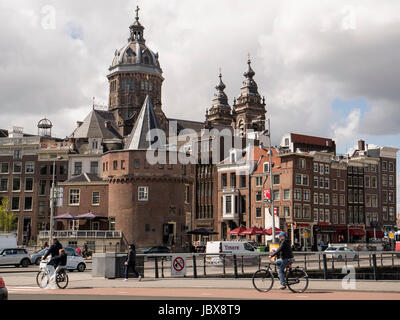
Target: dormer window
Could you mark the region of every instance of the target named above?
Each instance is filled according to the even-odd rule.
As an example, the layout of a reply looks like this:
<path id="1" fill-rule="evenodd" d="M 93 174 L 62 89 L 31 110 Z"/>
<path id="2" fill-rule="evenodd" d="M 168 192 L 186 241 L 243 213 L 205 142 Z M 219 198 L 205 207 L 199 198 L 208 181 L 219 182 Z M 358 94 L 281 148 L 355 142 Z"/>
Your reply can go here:
<path id="1" fill-rule="evenodd" d="M 232 152 L 231 153 L 231 163 L 235 163 L 236 161 L 236 152 L 234 151 Z"/>

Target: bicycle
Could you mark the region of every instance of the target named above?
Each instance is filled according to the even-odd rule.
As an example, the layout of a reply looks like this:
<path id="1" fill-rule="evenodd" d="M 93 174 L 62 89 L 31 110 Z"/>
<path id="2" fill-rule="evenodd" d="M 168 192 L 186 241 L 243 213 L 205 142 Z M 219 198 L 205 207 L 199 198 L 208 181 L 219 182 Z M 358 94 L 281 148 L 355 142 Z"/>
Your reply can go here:
<path id="1" fill-rule="evenodd" d="M 43 261 L 40 264 L 40 270 L 37 275 L 36 278 L 37 285 L 41 288 L 46 288 L 50 281 L 50 271 L 47 267 L 47 262 Z M 66 271 L 67 270 L 65 267 L 61 267 L 59 270 L 58 267 L 55 271 L 56 275 L 55 281 L 57 285 L 60 289 L 64 289 L 68 286 L 69 280 L 68 275 Z"/>
<path id="2" fill-rule="evenodd" d="M 294 293 L 300 293 L 304 292 L 308 287 L 308 275 L 302 268 L 298 267 L 293 268 L 292 264 L 295 261 L 291 261 L 286 267 L 285 270 L 286 286 Z M 274 262 L 269 262 L 266 267 L 258 270 L 253 274 L 252 281 L 254 287 L 257 291 L 262 292 L 267 292 L 271 290 L 273 286 L 274 282 L 274 276 L 271 267 L 271 265 L 277 264 Z"/>

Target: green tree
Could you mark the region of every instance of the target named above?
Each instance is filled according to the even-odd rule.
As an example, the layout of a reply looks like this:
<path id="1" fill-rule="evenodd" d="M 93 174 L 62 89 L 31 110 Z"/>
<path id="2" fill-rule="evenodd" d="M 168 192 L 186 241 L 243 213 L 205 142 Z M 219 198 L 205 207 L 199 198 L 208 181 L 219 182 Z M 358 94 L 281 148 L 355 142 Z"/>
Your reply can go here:
<path id="1" fill-rule="evenodd" d="M 13 212 L 8 212 L 8 200 L 7 198 L 3 198 L 2 200 L 1 198 L 0 211 L 0 231 L 6 231 L 4 232 L 12 231 L 16 230 L 16 218 Z"/>

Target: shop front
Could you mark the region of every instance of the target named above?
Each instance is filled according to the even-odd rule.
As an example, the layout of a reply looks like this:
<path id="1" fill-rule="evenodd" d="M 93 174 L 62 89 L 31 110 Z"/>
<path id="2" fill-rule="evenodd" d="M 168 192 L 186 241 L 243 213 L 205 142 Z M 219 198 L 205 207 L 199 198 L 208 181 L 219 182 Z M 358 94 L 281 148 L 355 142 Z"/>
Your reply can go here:
<path id="1" fill-rule="evenodd" d="M 348 231 L 346 226 L 339 226 L 335 227 L 336 232 L 333 236 L 333 242 L 336 243 L 345 243 L 349 240 L 347 240 L 348 236 Z"/>
<path id="2" fill-rule="evenodd" d="M 312 226 L 308 223 L 294 223 L 293 228 L 294 226 L 294 244 L 296 248 L 300 251 L 310 251 L 312 246 Z"/>
<path id="3" fill-rule="evenodd" d="M 328 222 L 319 222 L 314 229 L 316 233 L 315 239 L 317 244 L 323 243 L 325 248 L 326 247 L 327 247 L 329 243 L 333 243 L 334 241 L 334 237 L 336 233 L 336 228 L 333 226 Z"/>
<path id="4" fill-rule="evenodd" d="M 361 227 L 349 227 L 349 238 L 350 236 L 349 242 L 352 243 L 358 243 L 365 242 L 366 234 L 365 230 Z"/>

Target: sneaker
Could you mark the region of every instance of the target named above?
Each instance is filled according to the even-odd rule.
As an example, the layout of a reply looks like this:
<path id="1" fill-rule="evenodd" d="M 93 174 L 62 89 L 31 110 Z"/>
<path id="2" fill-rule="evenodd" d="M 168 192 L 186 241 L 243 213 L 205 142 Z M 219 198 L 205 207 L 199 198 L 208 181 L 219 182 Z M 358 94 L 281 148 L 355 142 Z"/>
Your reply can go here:
<path id="1" fill-rule="evenodd" d="M 126 278 L 122 281 L 128 281 L 128 279 Z"/>
<path id="2" fill-rule="evenodd" d="M 286 285 L 282 285 L 280 288 L 281 290 L 285 290 L 286 289 Z"/>
<path id="3" fill-rule="evenodd" d="M 138 280 L 139 281 L 141 281 L 142 277 L 143 276 L 139 275 Z"/>

